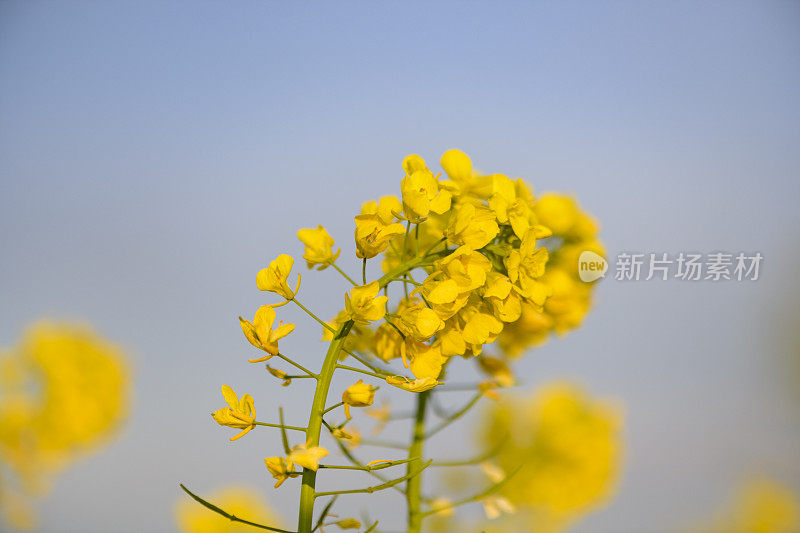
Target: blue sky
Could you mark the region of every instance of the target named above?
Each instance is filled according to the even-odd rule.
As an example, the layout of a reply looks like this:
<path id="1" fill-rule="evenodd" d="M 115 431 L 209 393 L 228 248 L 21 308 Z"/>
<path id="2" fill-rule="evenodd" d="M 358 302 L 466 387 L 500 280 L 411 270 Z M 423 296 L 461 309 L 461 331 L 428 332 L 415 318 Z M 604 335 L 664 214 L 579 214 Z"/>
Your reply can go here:
<path id="1" fill-rule="evenodd" d="M 249 353 L 235 320 L 266 301 L 254 285 L 255 273 L 279 252 L 301 255 L 296 229 L 324 224 L 341 244 L 344 263 L 353 272 L 352 218 L 365 200 L 399 192 L 400 160 L 413 151 L 432 161 L 453 146 L 467 151 L 479 169 L 527 178 L 536 191 L 572 191 L 601 222 L 609 252 L 760 251 L 766 258 L 757 283 L 602 282 L 594 311 L 583 329 L 528 355 L 517 370 L 531 387 L 556 377 L 575 379 L 600 396 L 618 398 L 627 405 L 626 464 L 614 505 L 585 519 L 577 531 L 667 531 L 708 513 L 747 472 L 764 471 L 800 488 L 800 398 L 789 360 L 798 358 L 798 262 L 800 175 L 800 3 L 770 2 L 367 3 L 175 2 L 3 2 L 0 10 L 0 345 L 11 345 L 27 323 L 41 316 L 83 318 L 130 350 L 136 369 L 135 411 L 121 439 L 103 453 L 85 460 L 60 479 L 41 511 L 45 531 L 107 531 L 112 519 L 119 531 L 170 531 L 179 480 L 208 491 L 226 482 L 250 482 L 281 506 L 294 506 L 295 490 L 272 491 L 260 461 L 273 442 L 265 432 L 231 447 L 207 414 L 219 405 L 219 380 L 253 392 L 262 405 L 285 403 L 290 417 L 303 417 L 307 390 L 274 388 L 244 362 Z M 328 271 L 306 277 L 305 294 L 319 294 L 321 314 L 332 315 L 341 304 L 341 281 Z M 320 352 L 317 327 L 286 311 L 299 325 L 293 349 L 312 355 Z M 391 515 L 392 499 L 376 499 Z M 443 441 L 433 451 L 450 451 Z"/>

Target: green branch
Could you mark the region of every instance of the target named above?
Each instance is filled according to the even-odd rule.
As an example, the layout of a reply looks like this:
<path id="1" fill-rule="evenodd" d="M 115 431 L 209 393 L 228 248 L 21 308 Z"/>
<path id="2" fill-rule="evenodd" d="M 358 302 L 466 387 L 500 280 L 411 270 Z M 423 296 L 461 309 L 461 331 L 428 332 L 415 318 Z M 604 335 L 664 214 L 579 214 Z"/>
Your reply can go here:
<path id="1" fill-rule="evenodd" d="M 386 489 L 418 476 L 420 473 L 430 465 L 432 461 L 428 461 L 418 470 L 405 476 L 387 482 L 382 484 L 358 489 L 342 490 L 338 491 L 320 492 L 316 493 L 314 497 L 320 497 L 333 495 L 365 493 L 371 493 Z"/>
<path id="2" fill-rule="evenodd" d="M 240 518 L 232 514 L 227 512 L 193 493 L 186 487 L 182 484 L 180 484 L 181 489 L 185 491 L 189 496 L 202 505 L 210 510 L 227 518 L 233 522 L 237 522 L 249 525 L 258 528 L 279 533 L 296 533 L 291 531 L 278 528 L 257 523 Z"/>
<path id="3" fill-rule="evenodd" d="M 483 395 L 483 392 L 478 392 L 465 406 L 450 416 L 437 426 L 424 435 L 426 439 L 431 437 L 445 428 L 460 418 L 474 406 Z"/>

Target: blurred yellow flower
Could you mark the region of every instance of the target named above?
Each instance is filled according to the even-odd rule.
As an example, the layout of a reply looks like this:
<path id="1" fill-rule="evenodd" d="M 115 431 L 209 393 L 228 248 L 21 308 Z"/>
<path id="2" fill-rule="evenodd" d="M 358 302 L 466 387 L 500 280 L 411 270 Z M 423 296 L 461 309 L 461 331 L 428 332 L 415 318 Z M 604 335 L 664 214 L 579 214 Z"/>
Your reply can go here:
<path id="1" fill-rule="evenodd" d="M 333 253 L 334 240 L 322 226 L 318 225 L 317 229 L 302 229 L 298 230 L 297 235 L 298 239 L 305 244 L 305 249 L 303 257 L 306 260 L 308 269 L 318 266 L 318 270 L 323 270 L 336 260 L 342 251 L 340 249 Z"/>
<path id="2" fill-rule="evenodd" d="M 290 323 L 284 324 L 280 321 L 277 328 L 273 329 L 273 325 L 276 318 L 276 312 L 272 306 L 264 305 L 259 308 L 256 312 L 252 323 L 241 317 L 239 317 L 241 327 L 244 334 L 248 341 L 254 346 L 268 353 L 269 355 L 249 360 L 249 362 L 254 363 L 262 362 L 267 360 L 279 353 L 278 341 L 288 335 L 295 329 L 295 325 Z"/>
<path id="3" fill-rule="evenodd" d="M 8 519 L 20 525 L 34 522 L 33 512 L 26 511 L 25 499 L 48 490 L 50 481 L 57 472 L 84 454 L 98 448 L 114 435 L 127 415 L 131 384 L 130 369 L 121 349 L 97 335 L 89 326 L 75 324 L 41 321 L 30 327 L 15 348 L 0 353 L 0 470 L 15 476 L 21 486 L 19 495 L 4 489 L 0 504 Z"/>
<path id="4" fill-rule="evenodd" d="M 481 438 L 489 445 L 495 445 L 506 435 L 507 441 L 495 459 L 506 472 L 524 465 L 503 487 L 500 493 L 516 505 L 533 509 L 547 521 L 565 525 L 607 502 L 615 490 L 621 462 L 621 416 L 617 408 L 608 403 L 592 399 L 578 387 L 563 382 L 544 386 L 531 400 L 511 399 L 490 408 L 481 430 Z"/>
<path id="5" fill-rule="evenodd" d="M 231 514 L 243 519 L 277 528 L 282 525 L 282 521 L 275 511 L 268 506 L 259 496 L 257 490 L 244 487 L 228 487 L 209 495 L 208 500 Z M 175 508 L 175 515 L 178 528 L 182 533 L 245 533 L 253 531 L 253 527 L 245 524 L 234 522 L 200 505 L 193 500 L 182 497 L 178 502 Z"/>
<path id="6" fill-rule="evenodd" d="M 256 412 L 252 396 L 248 394 L 244 394 L 241 401 L 231 387 L 225 384 L 221 388 L 221 392 L 229 407 L 222 408 L 212 413 L 212 417 L 220 425 L 243 430 L 229 440 L 234 441 L 242 437 L 252 430 L 255 426 L 255 422 Z"/>
<path id="7" fill-rule="evenodd" d="M 689 531 L 697 533 L 794 533 L 800 530 L 800 497 L 788 487 L 768 478 L 754 478 L 740 487 L 729 507 L 719 512 L 708 524 L 693 528 Z"/>

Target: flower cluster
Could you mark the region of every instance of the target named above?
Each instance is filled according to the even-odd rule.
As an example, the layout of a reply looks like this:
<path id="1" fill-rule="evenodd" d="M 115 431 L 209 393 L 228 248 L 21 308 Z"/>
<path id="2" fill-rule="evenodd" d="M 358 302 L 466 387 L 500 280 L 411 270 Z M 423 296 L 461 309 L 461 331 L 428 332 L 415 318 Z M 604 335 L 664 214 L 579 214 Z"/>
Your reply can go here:
<path id="1" fill-rule="evenodd" d="M 309 269 L 337 271 L 350 286 L 342 292 L 343 306 L 332 320 L 324 321 L 297 299 L 302 279 L 290 284 L 294 259 L 282 253 L 256 275 L 257 289 L 276 294 L 281 300 L 258 308 L 252 322 L 240 317 L 241 328 L 248 342 L 262 352 L 251 363 L 270 361 L 265 369 L 286 387 L 303 378 L 316 384 L 307 426 L 257 422 L 253 399 L 247 394 L 240 400 L 229 386 L 222 389 L 228 406 L 213 413 L 217 423 L 239 430 L 233 441 L 260 425 L 281 429 L 284 454 L 264 459 L 277 487 L 292 478 L 303 476 L 298 532 L 311 532 L 315 497 L 378 491 L 404 482 L 409 514 L 408 532 L 419 533 L 423 517 L 448 514 L 457 503 L 421 497 L 421 472 L 432 463 L 423 459 L 425 440 L 468 411 L 482 396 L 498 397 L 494 389 L 517 384 L 511 365 L 516 356 L 547 338 L 550 332 L 564 333 L 579 325 L 590 307 L 593 284 L 578 280 L 577 256 L 586 249 L 602 254 L 597 225 L 570 197 L 548 194 L 536 198 L 524 180 L 475 171 L 468 155 L 452 149 L 440 158 L 444 174 L 434 172 L 420 155 L 409 155 L 403 160 L 399 194 L 364 203 L 354 219 L 355 257 L 361 261 L 361 279 L 358 283 L 337 264 L 341 251 L 323 226 L 299 230 L 297 236 L 305 247 L 303 256 Z M 368 443 L 350 424 L 353 408 L 372 406 L 378 386 L 364 382 L 371 379 L 414 394 L 416 419 L 407 458 L 366 464 L 351 453 L 354 445 Z M 472 386 L 475 397 L 438 427 L 425 431 L 427 398 L 444 385 L 449 365 L 459 358 L 473 359 L 486 379 Z M 313 365 L 297 361 L 277 345 L 295 330 L 295 326 L 277 321 L 279 307 L 294 304 L 321 325 L 328 347 L 324 360 Z M 378 476 L 383 484 L 358 490 L 315 492 L 316 470 L 327 468 L 369 471 L 406 464 L 406 475 L 393 479 Z M 506 495 L 493 493 L 510 480 L 502 472 L 491 489 L 474 497 L 494 515 L 513 510 L 518 502 Z M 326 406 L 336 370 L 360 373 L 361 379 L 343 391 L 340 403 Z M 351 465 L 321 465 L 329 451 L 320 444 L 324 426 Z M 388 406 L 366 410 L 383 427 L 392 419 Z M 377 279 L 367 280 L 367 262 L 379 258 L 383 274 Z M 304 440 L 292 447 L 286 431 L 303 431 Z M 273 366 L 274 357 L 291 366 L 289 371 Z M 331 418 L 343 406 L 344 420 L 336 424 Z M 343 364 L 354 359 L 360 368 Z"/>

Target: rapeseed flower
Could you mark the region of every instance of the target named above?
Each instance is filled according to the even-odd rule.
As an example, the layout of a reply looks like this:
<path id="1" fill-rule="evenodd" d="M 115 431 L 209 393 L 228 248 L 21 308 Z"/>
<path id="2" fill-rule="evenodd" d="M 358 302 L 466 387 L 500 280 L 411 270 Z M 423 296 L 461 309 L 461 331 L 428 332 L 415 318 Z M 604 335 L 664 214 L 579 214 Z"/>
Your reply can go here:
<path id="1" fill-rule="evenodd" d="M 324 270 L 337 259 L 341 252 L 341 248 L 334 253 L 333 248 L 335 241 L 321 225 L 318 225 L 316 229 L 302 229 L 298 230 L 297 235 L 298 239 L 305 245 L 305 250 L 303 256 L 307 263 L 307 267 L 311 269 L 316 266 L 318 270 Z"/>
<path id="2" fill-rule="evenodd" d="M 386 312 L 386 303 L 388 300 L 388 296 L 377 296 L 380 289 L 379 283 L 375 281 L 366 285 L 355 287 L 345 295 L 345 309 L 347 318 L 359 324 L 365 324 L 383 319 Z"/>
<path id="3" fill-rule="evenodd" d="M 283 324 L 282 320 L 274 330 L 273 325 L 276 318 L 276 313 L 273 307 L 268 305 L 263 305 L 256 312 L 252 323 L 241 317 L 239 317 L 241 327 L 244 334 L 248 341 L 254 346 L 268 353 L 268 355 L 249 360 L 249 362 L 254 363 L 262 362 L 267 360 L 279 353 L 278 341 L 291 333 L 295 328 L 294 324 Z"/>
<path id="4" fill-rule="evenodd" d="M 344 392 L 342 396 L 346 418 L 351 419 L 349 407 L 367 407 L 373 404 L 375 393 L 379 388 L 364 383 L 363 380 L 358 380 L 356 383 L 348 387 Z"/>
<path id="5" fill-rule="evenodd" d="M 270 263 L 268 267 L 258 272 L 256 282 L 259 290 L 273 292 L 282 296 L 288 300 L 293 299 L 300 285 L 301 277 L 299 273 L 297 284 L 293 290 L 289 285 L 288 280 L 294 261 L 292 257 L 288 255 L 282 254 Z"/>
<path id="6" fill-rule="evenodd" d="M 231 387 L 227 385 L 222 385 L 221 390 L 222 394 L 228 406 L 215 411 L 212 416 L 216 422 L 220 425 L 243 430 L 229 440 L 234 441 L 242 437 L 255 428 L 255 421 L 256 413 L 252 396 L 248 394 L 244 394 L 240 400 Z"/>

